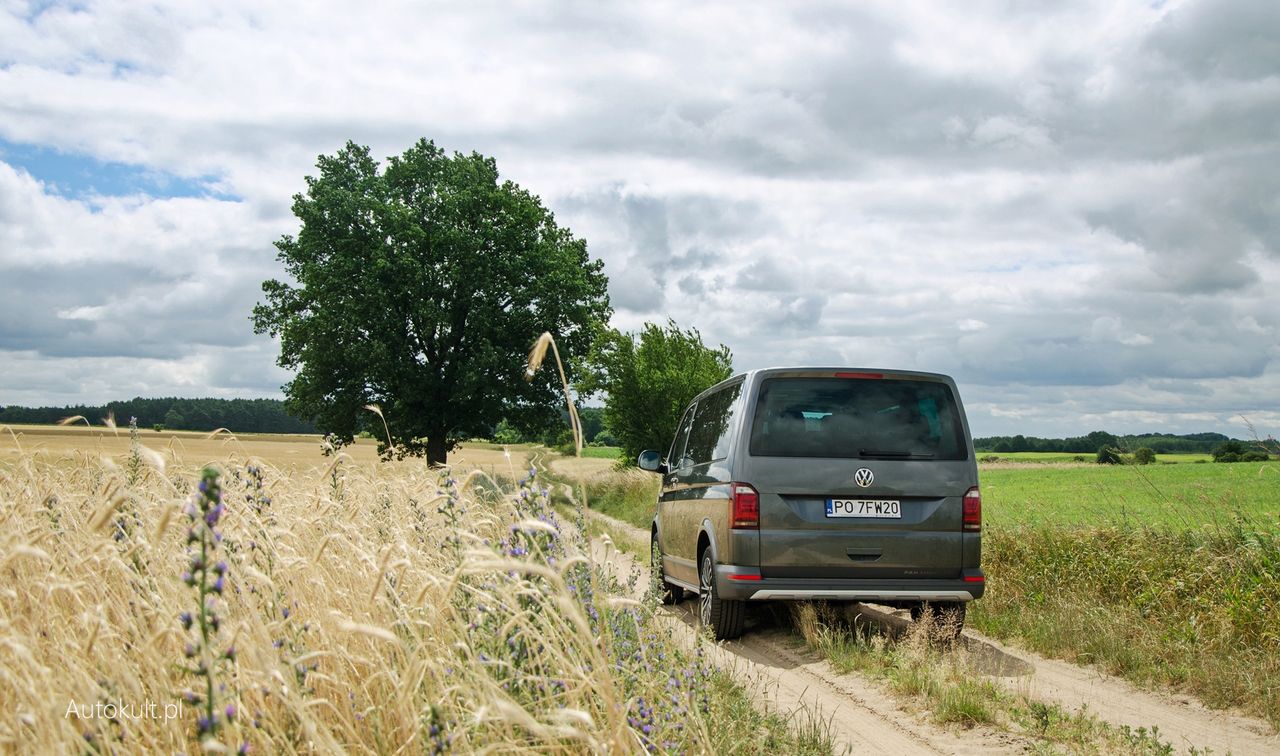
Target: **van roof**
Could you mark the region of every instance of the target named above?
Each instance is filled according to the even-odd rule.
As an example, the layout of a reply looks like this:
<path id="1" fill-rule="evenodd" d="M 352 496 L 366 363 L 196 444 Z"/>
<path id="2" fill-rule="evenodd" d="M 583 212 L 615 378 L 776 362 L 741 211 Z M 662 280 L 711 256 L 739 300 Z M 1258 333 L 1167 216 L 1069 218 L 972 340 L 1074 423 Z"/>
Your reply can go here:
<path id="1" fill-rule="evenodd" d="M 851 374 L 846 377 L 880 377 L 898 379 L 920 379 L 947 383 L 954 386 L 954 380 L 947 374 L 897 369 L 842 366 L 776 366 L 740 372 L 700 392 L 692 401 L 696 401 L 726 385 L 740 380 L 749 381 L 758 376 L 762 378 L 778 375 L 797 374 L 829 374 L 834 377 L 840 374 Z"/>

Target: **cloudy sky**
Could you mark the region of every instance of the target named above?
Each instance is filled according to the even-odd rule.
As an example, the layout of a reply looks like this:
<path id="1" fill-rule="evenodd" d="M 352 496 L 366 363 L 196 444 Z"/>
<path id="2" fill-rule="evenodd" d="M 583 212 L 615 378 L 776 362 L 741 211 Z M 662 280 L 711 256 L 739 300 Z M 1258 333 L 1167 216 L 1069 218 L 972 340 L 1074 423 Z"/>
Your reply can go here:
<path id="1" fill-rule="evenodd" d="M 504 174 L 535 193 L 604 260 L 619 328 L 671 316 L 732 348 L 738 369 L 799 362 L 894 367 L 950 372 L 960 382 L 975 433 L 1077 434 L 1092 430 L 1244 433 L 1239 414 L 1280 435 L 1280 7 L 1274 0 L 1057 3 L 639 3 L 628 7 L 590 2 L 298 3 L 0 2 L 0 404 L 60 404 L 142 396 L 277 396 L 288 375 L 275 366 L 276 346 L 253 333 L 247 317 L 264 279 L 280 275 L 271 241 L 297 228 L 288 206 L 317 159 L 352 139 L 387 157 L 425 135 L 445 148 L 493 155 Z"/>

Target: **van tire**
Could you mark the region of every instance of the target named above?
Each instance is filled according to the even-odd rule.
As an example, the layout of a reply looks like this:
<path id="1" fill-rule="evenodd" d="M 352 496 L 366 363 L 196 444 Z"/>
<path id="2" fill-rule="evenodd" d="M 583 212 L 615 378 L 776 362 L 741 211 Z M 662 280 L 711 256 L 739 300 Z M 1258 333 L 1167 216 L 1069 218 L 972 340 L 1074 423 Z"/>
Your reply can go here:
<path id="1" fill-rule="evenodd" d="M 741 636 L 744 624 L 745 602 L 720 598 L 716 589 L 714 557 L 710 548 L 705 548 L 700 556 L 698 608 L 699 626 L 711 629 L 715 640 L 731 640 Z"/>
<path id="2" fill-rule="evenodd" d="M 684 590 L 666 580 L 662 565 L 662 553 L 656 536 L 651 539 L 651 578 L 656 588 L 658 596 L 663 605 L 673 605 L 679 603 L 684 597 Z"/>

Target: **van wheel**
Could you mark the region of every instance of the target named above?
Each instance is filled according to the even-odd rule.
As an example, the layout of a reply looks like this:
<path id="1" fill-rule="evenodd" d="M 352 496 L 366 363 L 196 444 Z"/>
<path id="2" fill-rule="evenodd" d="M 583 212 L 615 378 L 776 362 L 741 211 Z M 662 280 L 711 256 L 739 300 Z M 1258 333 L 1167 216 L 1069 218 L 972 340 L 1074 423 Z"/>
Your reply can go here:
<path id="1" fill-rule="evenodd" d="M 720 599 L 717 593 L 715 582 L 715 567 L 712 553 L 709 547 L 702 552 L 699 574 L 699 620 L 700 626 L 711 629 L 716 640 L 734 639 L 740 636 L 743 630 L 745 607 L 742 601 Z"/>
<path id="2" fill-rule="evenodd" d="M 961 637 L 966 614 L 966 602 L 925 602 L 911 607 L 911 619 L 917 622 L 928 621 L 929 640 L 946 643 L 954 642 Z"/>
<path id="3" fill-rule="evenodd" d="M 667 605 L 673 605 L 682 601 L 684 593 L 683 589 L 665 580 L 665 576 L 662 565 L 662 555 L 658 541 L 656 537 L 651 540 L 651 578 L 662 604 Z"/>

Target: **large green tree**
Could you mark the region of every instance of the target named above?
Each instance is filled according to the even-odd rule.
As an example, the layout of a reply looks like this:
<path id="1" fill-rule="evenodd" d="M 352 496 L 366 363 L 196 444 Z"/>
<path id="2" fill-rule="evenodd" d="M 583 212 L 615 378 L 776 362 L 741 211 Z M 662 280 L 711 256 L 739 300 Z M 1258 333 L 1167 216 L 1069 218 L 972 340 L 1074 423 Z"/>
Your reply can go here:
<path id="1" fill-rule="evenodd" d="M 439 464 L 461 438 L 486 434 L 504 417 L 526 428 L 558 421 L 555 371 L 541 371 L 531 382 L 524 379 L 526 351 L 544 330 L 553 333 L 562 352 L 585 354 L 597 324 L 610 316 L 602 263 L 589 257 L 585 242 L 559 226 L 537 197 L 509 181 L 500 181 L 495 161 L 478 154 L 447 153 L 423 139 L 382 167 L 366 148 L 350 142 L 335 154 L 318 158 L 319 175 L 306 177 L 307 193 L 294 196 L 293 211 L 302 224 L 298 234 L 277 240 L 278 257 L 293 282 L 264 281 L 266 301 L 253 308 L 254 330 L 281 338 L 280 366 L 298 373 L 284 388 L 288 409 L 347 443 L 367 419 L 383 427 L 363 408 L 379 404 L 395 444 L 383 453 L 421 455 Z"/>
<path id="2" fill-rule="evenodd" d="M 705 346 L 697 329 L 682 330 L 670 319 L 665 327 L 648 322 L 638 334 L 624 333 L 614 329 L 604 329 L 596 340 L 578 388 L 585 396 L 602 391 L 606 394 L 603 415 L 605 426 L 618 440 L 623 450 L 623 459 L 633 464 L 638 454 L 645 449 L 668 450 L 682 409 L 701 391 L 732 375 L 732 355 L 723 343 L 716 348 Z"/>

